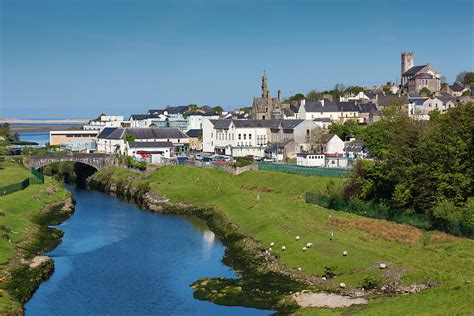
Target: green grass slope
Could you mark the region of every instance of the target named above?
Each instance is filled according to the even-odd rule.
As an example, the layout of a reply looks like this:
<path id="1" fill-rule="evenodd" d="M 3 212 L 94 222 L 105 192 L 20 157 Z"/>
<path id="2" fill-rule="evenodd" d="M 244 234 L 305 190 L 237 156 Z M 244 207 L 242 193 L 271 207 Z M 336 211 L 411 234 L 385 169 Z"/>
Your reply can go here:
<path id="1" fill-rule="evenodd" d="M 360 289 L 363 281 L 369 275 L 386 283 L 399 280 L 405 285 L 416 283 L 437 283 L 434 287 L 417 294 L 377 297 L 370 299 L 369 305 L 336 310 L 318 309 L 301 309 L 298 314 L 316 314 L 320 313 L 337 314 L 343 313 L 385 315 L 423 315 L 472 314 L 471 304 L 474 300 L 471 282 L 474 276 L 474 248 L 472 240 L 457 238 L 438 232 L 426 232 L 412 227 L 379 220 L 370 219 L 347 213 L 331 211 L 318 206 L 304 203 L 305 191 L 323 191 L 331 178 L 317 177 L 258 171 L 253 171 L 234 176 L 212 169 L 201 169 L 183 166 L 169 166 L 161 169 L 137 182 L 149 182 L 151 190 L 170 198 L 172 202 L 191 203 L 198 206 L 210 206 L 221 210 L 232 221 L 267 247 L 275 241 L 273 249 L 280 257 L 281 262 L 291 268 L 301 268 L 304 274 L 322 277 L 326 266 L 337 266 L 335 278 L 327 281 L 321 286 L 337 291 L 339 282 L 344 282 L 349 290 Z M 114 174 L 116 178 L 133 179 L 137 174 L 123 169 Z M 377 268 L 380 262 L 388 263 L 389 268 L 383 271 Z M 315 245 L 305 252 L 301 249 L 307 241 Z M 330 240 L 330 231 L 334 230 L 334 239 Z M 281 251 L 281 245 L 286 245 L 286 251 Z M 347 251 L 349 256 L 342 256 L 342 251 Z M 302 236 L 300 241 L 295 240 L 296 235 Z M 342 179 L 332 179 L 337 182 Z"/>

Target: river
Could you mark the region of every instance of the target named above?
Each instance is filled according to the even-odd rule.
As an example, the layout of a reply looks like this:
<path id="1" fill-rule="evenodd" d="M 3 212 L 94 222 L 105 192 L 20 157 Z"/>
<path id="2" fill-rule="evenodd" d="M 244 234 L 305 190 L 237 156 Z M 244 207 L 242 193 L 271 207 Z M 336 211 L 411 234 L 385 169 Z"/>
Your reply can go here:
<path id="1" fill-rule="evenodd" d="M 57 248 L 46 254 L 55 259 L 55 271 L 50 279 L 42 284 L 31 299 L 25 306 L 26 315 L 267 315 L 272 312 L 248 308 L 219 306 L 208 302 L 194 299 L 190 284 L 202 277 L 236 277 L 235 272 L 221 262 L 225 248 L 203 222 L 198 220 L 143 211 L 128 203 L 103 193 L 66 186 L 73 194 L 77 202 L 74 215 L 57 227 L 64 231 L 62 242 Z"/>

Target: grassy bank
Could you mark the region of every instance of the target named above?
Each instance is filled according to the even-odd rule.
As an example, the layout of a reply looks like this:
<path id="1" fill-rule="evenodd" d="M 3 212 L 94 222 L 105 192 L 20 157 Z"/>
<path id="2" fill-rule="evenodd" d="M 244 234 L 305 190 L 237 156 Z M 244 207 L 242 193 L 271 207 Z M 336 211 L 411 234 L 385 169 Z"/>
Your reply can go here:
<path id="1" fill-rule="evenodd" d="M 216 209 L 240 230 L 258 242 L 261 248 L 269 248 L 274 241 L 273 253 L 278 257 L 278 261 L 290 270 L 311 282 L 313 287 L 330 291 L 352 293 L 360 290 L 368 276 L 381 285 L 386 285 L 385 293 L 381 290 L 368 296 L 370 304 L 346 309 L 299 309 L 298 314 L 328 313 L 379 314 L 435 314 L 439 315 L 454 314 L 469 314 L 472 310 L 470 304 L 474 299 L 471 282 L 474 276 L 472 268 L 474 248 L 471 240 L 453 237 L 439 232 L 427 232 L 412 227 L 374 219 L 370 219 L 343 212 L 334 212 L 315 205 L 305 203 L 303 194 L 307 191 L 317 192 L 325 190 L 330 178 L 293 175 L 269 172 L 253 171 L 234 176 L 219 171 L 179 166 L 162 168 L 148 177 L 124 169 L 104 170 L 95 175 L 96 180 L 102 178 L 121 185 L 130 183 L 169 198 L 171 202 L 192 204 L 197 207 Z M 414 283 L 432 286 L 419 293 L 407 295 L 394 295 L 395 287 L 409 286 Z M 326 281 L 320 280 L 328 268 L 332 268 L 337 276 Z M 309 241 L 315 245 L 304 252 L 301 248 Z M 386 263 L 388 268 L 384 270 L 378 269 L 378 263 Z M 343 291 L 339 287 L 340 282 L 347 284 Z M 294 240 L 297 235 L 301 236 L 301 241 Z M 286 251 L 281 250 L 282 245 L 286 245 Z M 335 233 L 331 241 L 331 230 Z M 341 254 L 347 250 L 347 257 Z"/>
<path id="2" fill-rule="evenodd" d="M 53 263 L 51 259 L 38 262 L 34 264 L 34 258 L 55 247 L 59 242 L 62 235 L 61 231 L 47 227 L 47 225 L 59 224 L 65 218 L 70 215 L 72 207 L 66 203 L 71 201 L 71 194 L 54 180 L 47 178 L 44 185 L 31 185 L 25 189 L 5 196 L 0 197 L 0 227 L 1 231 L 0 246 L 0 314 L 21 314 L 23 305 L 30 297 L 41 281 L 48 277 L 53 272 Z M 0 169 L 0 179 L 7 184 L 16 182 L 19 178 L 23 179 L 31 175 L 23 166 L 8 162 L 3 165 L 3 169 Z"/>

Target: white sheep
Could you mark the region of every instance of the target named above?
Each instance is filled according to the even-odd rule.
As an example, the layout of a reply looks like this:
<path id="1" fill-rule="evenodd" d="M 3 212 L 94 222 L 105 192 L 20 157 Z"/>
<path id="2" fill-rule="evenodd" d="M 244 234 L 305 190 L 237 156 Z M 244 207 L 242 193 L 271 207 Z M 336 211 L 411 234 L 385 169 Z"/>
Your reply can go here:
<path id="1" fill-rule="evenodd" d="M 340 288 L 345 288 L 346 287 L 345 283 L 340 283 L 339 287 L 340 285 Z"/>
<path id="2" fill-rule="evenodd" d="M 347 256 L 348 252 L 347 254 L 347 251 L 343 251 L 343 256 Z"/>
<path id="3" fill-rule="evenodd" d="M 306 244 L 307 249 L 308 248 L 309 248 L 313 246 L 313 244 L 309 242 Z"/>
<path id="4" fill-rule="evenodd" d="M 271 242 L 270 245 L 272 247 L 276 244 L 273 242 Z"/>
<path id="5" fill-rule="evenodd" d="M 322 280 L 325 281 L 328 279 L 326 277 L 322 277 Z"/>
<path id="6" fill-rule="evenodd" d="M 303 247 L 302 250 L 305 251 L 308 249 L 305 247 Z"/>
<path id="7" fill-rule="evenodd" d="M 298 271 L 299 271 L 303 270 L 299 267 L 298 266 Z"/>
<path id="8" fill-rule="evenodd" d="M 281 248 L 283 252 L 284 251 L 286 250 L 286 246 L 282 246 Z"/>
<path id="9" fill-rule="evenodd" d="M 380 263 L 379 268 L 382 269 L 386 269 L 387 267 L 388 266 L 384 263 Z"/>
<path id="10" fill-rule="evenodd" d="M 299 235 L 295 237 L 296 240 L 300 240 L 300 236 Z"/>
<path id="11" fill-rule="evenodd" d="M 268 250 L 270 253 L 272 250 L 271 246 Z"/>

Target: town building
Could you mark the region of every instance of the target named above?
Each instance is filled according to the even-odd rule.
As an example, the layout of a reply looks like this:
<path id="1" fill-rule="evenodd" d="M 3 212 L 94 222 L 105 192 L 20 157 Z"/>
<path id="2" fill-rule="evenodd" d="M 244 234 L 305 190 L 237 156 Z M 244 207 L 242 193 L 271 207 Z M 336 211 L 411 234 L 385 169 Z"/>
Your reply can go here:
<path id="1" fill-rule="evenodd" d="M 99 130 L 68 130 L 64 131 L 50 131 L 49 142 L 51 146 L 67 146 L 80 148 L 84 147 L 84 149 L 92 149 L 96 146 L 90 143 L 95 142 L 99 133 Z M 80 144 L 86 144 L 90 144 L 90 146 L 82 145 Z M 78 149 L 75 151 L 84 151 L 82 150 Z"/>
<path id="2" fill-rule="evenodd" d="M 191 129 L 187 131 L 186 134 L 189 138 L 189 149 L 193 151 L 201 151 L 202 149 L 202 129 Z"/>
<path id="3" fill-rule="evenodd" d="M 401 52 L 401 84 L 409 93 L 414 92 L 420 92 L 421 89 L 426 88 L 431 92 L 435 92 L 440 91 L 441 85 L 441 74 L 436 70 L 429 64 L 414 66 L 414 52 Z"/>
<path id="4" fill-rule="evenodd" d="M 278 91 L 278 94 L 276 98 L 272 98 L 269 90 L 267 84 L 267 78 L 264 73 L 262 77 L 261 96 L 253 99 L 251 111 L 251 118 L 255 120 L 267 120 L 280 119 L 282 118 L 281 103 L 281 91 Z"/>
<path id="5" fill-rule="evenodd" d="M 287 140 L 293 140 L 297 143 L 301 150 L 305 150 L 310 146 L 311 131 L 318 127 L 314 121 L 310 120 L 205 120 L 203 123 L 203 151 L 234 156 L 244 156 L 251 155 L 257 157 L 265 157 L 264 151 L 270 144 L 283 142 Z"/>
<path id="6" fill-rule="evenodd" d="M 172 142 L 177 153 L 185 151 L 189 148 L 189 137 L 177 128 L 104 128 L 98 136 L 97 145 L 97 150 L 98 152 L 111 154 L 116 153 L 125 155 L 127 152 L 127 142 Z"/>
<path id="7" fill-rule="evenodd" d="M 298 153 L 297 156 L 297 165 L 301 166 L 310 167 L 325 167 L 325 155 L 322 153 Z"/>
<path id="8" fill-rule="evenodd" d="M 145 161 L 152 164 L 161 164 L 174 157 L 175 157 L 175 145 L 171 142 L 158 142 L 154 141 L 138 142 L 131 141 L 126 143 L 126 152 L 128 156 L 133 157 L 138 161 Z"/>

